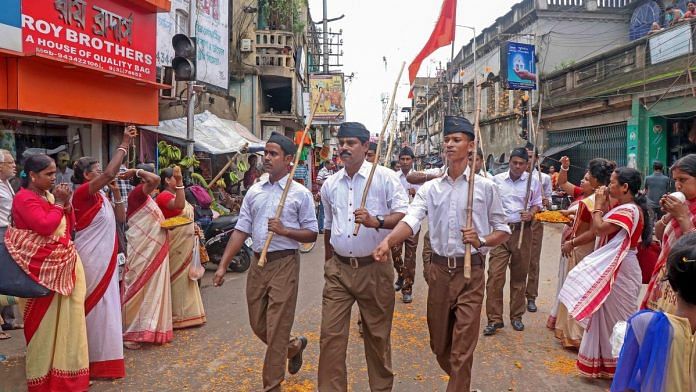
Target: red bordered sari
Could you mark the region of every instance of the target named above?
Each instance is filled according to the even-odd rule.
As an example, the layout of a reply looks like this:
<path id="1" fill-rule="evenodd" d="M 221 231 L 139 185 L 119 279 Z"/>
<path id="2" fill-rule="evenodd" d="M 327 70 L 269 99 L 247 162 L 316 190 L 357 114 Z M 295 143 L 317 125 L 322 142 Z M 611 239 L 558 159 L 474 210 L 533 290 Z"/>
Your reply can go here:
<path id="1" fill-rule="evenodd" d="M 666 266 L 667 257 L 669 254 L 673 245 L 683 234 L 681 227 L 677 221 L 672 219 L 665 229 L 662 238 L 661 251 L 646 293 L 644 298 L 641 304 L 641 308 L 645 308 L 672 314 L 675 313 L 677 304 L 676 295 L 673 291 L 669 283 L 665 278 L 667 273 Z M 696 198 L 686 202 L 689 209 L 690 217 L 691 222 L 696 226 Z"/>
<path id="2" fill-rule="evenodd" d="M 84 183 L 76 190 L 73 199 L 76 218 L 76 233 L 75 244 L 84 266 L 87 286 L 87 294 L 85 306 L 90 364 L 90 377 L 95 378 L 125 378 L 125 364 L 123 350 L 121 308 L 116 256 L 118 252 L 115 215 L 110 202 L 101 192 L 94 195 L 89 195 L 89 183 Z"/>
<path id="3" fill-rule="evenodd" d="M 581 374 L 588 377 L 612 377 L 616 368 L 616 361 L 611 352 L 610 338 L 614 325 L 619 321 L 626 321 L 637 309 L 637 300 L 641 287 L 642 277 L 636 254 L 636 247 L 639 243 L 643 225 L 643 219 L 639 207 L 634 204 L 623 204 L 613 209 L 605 215 L 604 220 L 621 228 L 612 238 L 605 238 L 608 242 L 583 259 L 568 275 L 559 296 L 568 309 L 571 316 L 586 328 L 579 350 L 577 365 Z"/>
<path id="4" fill-rule="evenodd" d="M 173 337 L 171 296 L 169 276 L 169 244 L 166 231 L 159 226 L 165 218 L 153 199 L 143 193 L 143 185 L 138 185 L 130 194 L 128 200 L 128 221 L 129 227 L 126 233 L 128 245 L 128 255 L 123 280 L 122 308 L 123 316 L 123 341 L 155 343 L 162 344 L 171 341 Z"/>

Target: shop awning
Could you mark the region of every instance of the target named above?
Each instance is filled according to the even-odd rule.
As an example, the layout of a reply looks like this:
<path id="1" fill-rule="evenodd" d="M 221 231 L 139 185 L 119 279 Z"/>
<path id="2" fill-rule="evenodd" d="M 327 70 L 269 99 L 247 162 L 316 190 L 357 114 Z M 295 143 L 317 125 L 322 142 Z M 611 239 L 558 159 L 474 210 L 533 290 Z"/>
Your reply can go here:
<path id="1" fill-rule="evenodd" d="M 265 143 L 257 138 L 242 125 L 235 121 L 222 119 L 206 110 L 205 112 L 194 115 L 194 147 L 196 151 L 201 151 L 213 154 L 221 154 L 237 152 L 246 147 L 252 150 L 264 147 Z M 186 141 L 187 127 L 186 117 L 160 121 L 159 126 L 154 127 L 144 126 L 140 128 L 166 136 Z"/>

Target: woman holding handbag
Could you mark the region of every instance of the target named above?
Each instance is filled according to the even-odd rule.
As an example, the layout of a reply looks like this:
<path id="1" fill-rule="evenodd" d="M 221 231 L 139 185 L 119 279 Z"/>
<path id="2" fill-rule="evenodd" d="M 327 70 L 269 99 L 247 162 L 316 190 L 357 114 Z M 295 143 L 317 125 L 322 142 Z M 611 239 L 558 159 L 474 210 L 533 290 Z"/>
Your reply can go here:
<path id="1" fill-rule="evenodd" d="M 127 154 L 131 139 L 137 134 L 134 126 L 130 126 L 125 129 L 122 141 L 103 173 L 99 161 L 91 157 L 81 157 L 74 165 L 72 181 L 77 187 L 73 196 L 73 204 L 76 220 L 76 229 L 75 244 L 85 269 L 87 292 L 85 303 L 91 378 L 112 379 L 125 377 L 125 364 L 123 350 L 121 308 L 117 267 L 118 242 L 116 233 L 117 225 L 116 213 L 125 218 L 125 200 L 121 200 L 121 192 L 115 192 L 114 207 L 101 190 L 116 178 L 122 161 Z"/>
<path id="2" fill-rule="evenodd" d="M 161 172 L 160 193 L 155 200 L 166 220 L 175 217 L 191 222 L 168 229 L 170 271 L 173 325 L 174 329 L 191 327 L 201 325 L 206 322 L 206 318 L 199 286 L 196 281 L 189 278 L 189 271 L 193 264 L 194 251 L 199 245 L 200 241 L 196 231 L 193 206 L 186 201 L 181 170 L 177 165 L 173 168 L 166 168 Z"/>
<path id="3" fill-rule="evenodd" d="M 29 157 L 26 161 L 21 175 L 22 189 L 15 195 L 12 214 L 13 224 L 8 228 L 5 239 L 8 252 L 17 263 L 34 281 L 51 290 L 47 296 L 20 301 L 24 304 L 24 331 L 27 344 L 26 363 L 26 376 L 29 391 L 53 391 L 57 390 L 86 391 L 89 386 L 89 362 L 85 314 L 85 304 L 86 288 L 84 270 L 71 237 L 74 220 L 70 204 L 71 186 L 67 184 L 55 184 L 56 174 L 56 163 L 49 157 L 42 154 Z M 48 191 L 54 189 L 53 194 Z"/>

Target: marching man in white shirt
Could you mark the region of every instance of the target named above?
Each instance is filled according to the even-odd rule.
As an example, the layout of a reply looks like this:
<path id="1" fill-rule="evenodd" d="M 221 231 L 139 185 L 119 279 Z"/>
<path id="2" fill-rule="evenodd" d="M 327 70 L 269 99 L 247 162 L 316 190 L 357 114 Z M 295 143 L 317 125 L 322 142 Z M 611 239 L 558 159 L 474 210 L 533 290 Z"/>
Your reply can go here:
<path id="1" fill-rule="evenodd" d="M 341 125 L 338 133 L 340 157 L 346 167 L 327 179 L 321 189 L 322 202 L 325 208 L 325 264 L 324 268 L 325 284 L 322 297 L 322 313 L 318 375 L 318 391 L 341 392 L 348 390 L 346 359 L 352 305 L 357 301 L 364 328 L 364 343 L 370 391 L 392 391 L 394 374 L 391 365 L 391 330 L 395 300 L 393 287 L 394 273 L 389 256 L 377 262 L 373 259 L 372 252 L 404 215 L 408 207 L 408 199 L 394 172 L 382 166 L 377 166 L 368 194 L 366 208 L 360 208 L 363 192 L 373 164 L 364 160 L 369 147 L 369 132 L 362 124 L 348 122 Z M 361 225 L 358 235 L 353 235 L 356 222 Z"/>
<path id="2" fill-rule="evenodd" d="M 416 255 L 419 239 L 419 232 L 417 232 L 409 237 L 401 244 L 392 248 L 392 255 L 394 267 L 398 274 L 398 278 L 394 285 L 396 291 L 402 291 L 402 303 L 411 303 L 413 299 L 413 293 L 412 288 L 415 280 L 416 264 Z M 415 156 L 411 148 L 405 146 L 400 152 L 399 157 L 400 169 L 396 172 L 402 186 L 410 199 L 414 197 L 420 185 L 412 184 L 407 181 L 407 177 L 413 166 L 413 160 Z"/>
<path id="3" fill-rule="evenodd" d="M 308 343 L 304 336 L 291 338 L 290 335 L 294 321 L 299 283 L 300 262 L 299 243 L 316 242 L 318 228 L 312 194 L 307 188 L 289 178 L 288 168 L 294 158 L 297 148 L 291 139 L 274 132 L 266 143 L 263 164 L 268 176 L 251 186 L 244 198 L 234 231 L 227 245 L 213 280 L 215 287 L 224 284 L 224 277 L 231 260 L 240 250 L 245 240 L 251 235 L 255 256 L 247 275 L 246 294 L 250 324 L 253 331 L 267 346 L 263 369 L 263 391 L 280 391 L 285 375 L 286 361 L 289 374 L 296 374 L 303 364 L 302 354 Z M 265 267 L 258 267 L 258 260 L 269 232 L 275 233 L 267 253 Z M 290 186 L 280 219 L 275 219 L 275 213 L 285 186 Z"/>
<path id="4" fill-rule="evenodd" d="M 494 176 L 493 180 L 497 186 L 509 226 L 512 232 L 510 239 L 491 250 L 489 260 L 488 277 L 486 285 L 486 309 L 488 324 L 483 330 L 483 334 L 488 336 L 495 334 L 497 330 L 504 327 L 502 316 L 503 310 L 503 293 L 508 265 L 510 269 L 510 318 L 513 329 L 517 331 L 525 330 L 522 318 L 526 310 L 525 303 L 525 296 L 527 277 L 531 255 L 532 234 L 531 225 L 534 215 L 541 208 L 542 199 L 538 181 L 533 178 L 530 189 L 529 202 L 525 209 L 529 171 L 527 171 L 529 157 L 526 148 L 515 148 L 510 155 L 509 171 Z M 518 244 L 519 235 L 523 235 L 523 241 L 520 247 Z M 523 231 L 521 223 L 525 222 Z"/>
<path id="5" fill-rule="evenodd" d="M 472 124 L 463 117 L 445 116 L 443 135 L 448 162 L 446 175 L 427 182 L 419 189 L 404 218 L 372 254 L 380 263 L 388 258 L 390 248 L 400 243 L 418 231 L 422 220 L 427 217 L 433 251 L 429 274 L 429 287 L 427 305 L 427 318 L 430 335 L 430 344 L 440 366 L 450 377 L 447 388 L 448 392 L 470 391 L 471 373 L 474 352 L 478 339 L 478 332 L 485 285 L 484 262 L 488 249 L 505 242 L 511 236 L 496 187 L 492 181 L 476 175 L 474 186 L 473 228 L 466 228 L 468 177 L 471 173 L 468 164 L 469 151 L 474 149 L 474 134 Z M 463 269 L 466 243 L 472 245 L 472 264 L 471 279 L 465 279 Z"/>

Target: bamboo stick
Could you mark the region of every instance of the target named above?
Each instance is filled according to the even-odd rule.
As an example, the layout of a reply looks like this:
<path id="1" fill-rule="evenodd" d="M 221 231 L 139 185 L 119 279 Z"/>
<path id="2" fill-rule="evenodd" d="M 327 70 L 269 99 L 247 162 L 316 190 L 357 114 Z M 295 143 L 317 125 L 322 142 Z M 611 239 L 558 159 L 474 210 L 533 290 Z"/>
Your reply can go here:
<path id="1" fill-rule="evenodd" d="M 208 184 L 208 188 L 210 189 L 220 178 L 224 173 L 231 165 L 234 162 L 232 157 L 228 157 L 228 161 L 226 164 L 218 173 Z M 233 156 L 233 157 L 237 155 L 236 151 Z"/>
<path id="2" fill-rule="evenodd" d="M 392 152 L 393 145 L 397 126 L 397 122 L 395 117 L 392 122 L 392 128 L 390 132 L 389 139 L 389 143 L 387 153 L 385 157 L 383 165 L 386 167 L 389 167 L 390 159 Z"/>
<path id="3" fill-rule="evenodd" d="M 529 107 L 529 119 L 528 123 L 531 131 L 529 136 L 531 140 L 536 141 L 536 125 L 534 122 L 534 120 L 531 101 Z M 526 193 L 524 207 L 523 211 L 527 211 L 531 195 L 531 186 L 533 178 L 531 171 L 528 177 L 526 189 Z M 523 241 L 524 233 L 526 222 L 522 220 L 521 225 L 520 234 L 518 240 L 518 250 L 521 246 Z M 532 154 L 531 161 L 531 167 L 534 168 L 536 163 L 536 154 Z"/>
<path id="4" fill-rule="evenodd" d="M 279 219 L 282 213 L 288 193 L 292 183 L 296 169 L 298 165 L 304 144 L 304 141 L 310 129 L 316 112 L 319 106 L 319 104 L 323 95 L 323 91 L 320 89 L 315 101 L 302 136 L 294 158 L 294 163 L 289 173 L 287 182 L 282 194 L 274 218 Z M 258 261 L 258 266 L 261 268 L 265 267 L 267 255 L 274 233 L 269 231 Z"/>
<path id="5" fill-rule="evenodd" d="M 389 123 L 389 120 L 393 111 L 395 102 L 395 97 L 400 79 L 401 79 L 406 63 L 402 61 L 402 65 L 393 89 L 387 115 L 379 136 L 375 158 L 375 162 L 372 166 L 369 176 L 366 182 L 362 197 L 360 208 L 364 208 L 366 204 L 368 194 L 374 175 L 376 169 L 380 161 L 380 153 L 382 141 L 384 134 Z M 360 228 L 360 223 L 356 223 L 353 234 L 354 236 L 358 235 Z"/>
<path id="6" fill-rule="evenodd" d="M 469 164 L 470 171 L 468 179 L 468 184 L 467 205 L 466 210 L 467 214 L 466 219 L 466 228 L 469 229 L 473 228 L 473 215 L 474 187 L 475 185 L 474 180 L 476 175 L 475 170 L 475 159 L 480 138 L 480 107 L 482 86 L 480 85 L 476 86 L 477 101 L 474 123 L 474 159 L 471 160 Z M 472 246 L 469 242 L 465 246 L 464 269 L 464 273 L 465 279 L 471 279 L 471 268 Z"/>

